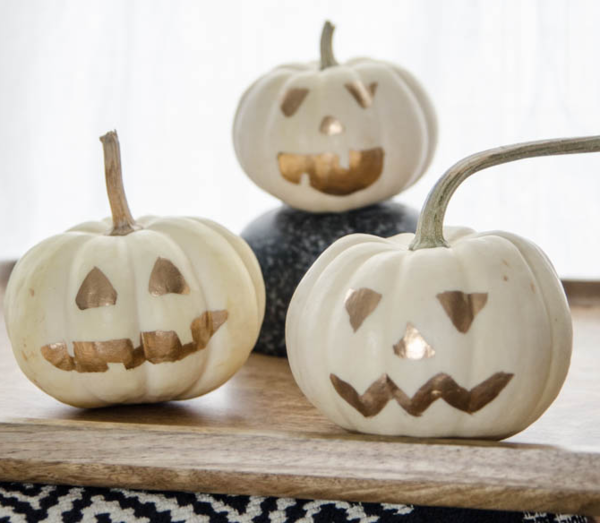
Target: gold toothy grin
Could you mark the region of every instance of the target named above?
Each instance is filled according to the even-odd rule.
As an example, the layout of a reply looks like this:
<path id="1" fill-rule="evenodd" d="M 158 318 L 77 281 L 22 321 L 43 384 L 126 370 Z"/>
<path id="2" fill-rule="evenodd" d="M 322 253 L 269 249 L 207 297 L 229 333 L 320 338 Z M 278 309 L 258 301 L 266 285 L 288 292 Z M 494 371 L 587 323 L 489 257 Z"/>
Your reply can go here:
<path id="1" fill-rule="evenodd" d="M 350 150 L 349 157 L 349 165 L 347 169 L 340 166 L 339 156 L 333 153 L 311 154 L 302 154 L 280 153 L 277 158 L 281 175 L 287 180 L 299 185 L 303 174 L 308 174 L 311 186 L 315 189 L 326 194 L 338 196 L 345 196 L 366 188 L 373 184 L 382 174 L 384 159 L 384 150 L 380 147 L 358 151 Z"/>
<path id="2" fill-rule="evenodd" d="M 361 395 L 348 383 L 342 380 L 334 374 L 330 374 L 330 380 L 337 393 L 348 403 L 357 410 L 365 417 L 371 417 L 376 415 L 386 406 L 389 401 L 394 400 L 409 414 L 416 417 L 421 416 L 429 407 L 433 403 L 440 398 L 453 407 L 466 413 L 473 414 L 495 399 L 510 381 L 513 377 L 513 373 L 497 372 L 470 390 L 463 388 L 448 374 L 440 373 L 434 376 L 428 381 L 411 397 L 405 393 L 385 374 L 371 384 L 365 392 Z"/>
<path id="3" fill-rule="evenodd" d="M 133 369 L 147 361 L 153 364 L 179 361 L 192 354 L 205 348 L 212 336 L 228 318 L 228 313 L 227 310 L 207 311 L 192 321 L 191 328 L 193 341 L 184 345 L 175 331 L 163 331 L 159 330 L 140 333 L 140 346 L 135 348 L 131 339 L 127 338 L 99 342 L 89 341 L 73 341 L 74 357 L 68 353 L 67 344 L 63 342 L 48 344 L 41 347 L 42 354 L 46 360 L 59 369 L 66 371 L 74 371 L 82 373 L 93 372 L 106 372 L 109 368 L 107 363 L 122 363 L 126 369 Z"/>

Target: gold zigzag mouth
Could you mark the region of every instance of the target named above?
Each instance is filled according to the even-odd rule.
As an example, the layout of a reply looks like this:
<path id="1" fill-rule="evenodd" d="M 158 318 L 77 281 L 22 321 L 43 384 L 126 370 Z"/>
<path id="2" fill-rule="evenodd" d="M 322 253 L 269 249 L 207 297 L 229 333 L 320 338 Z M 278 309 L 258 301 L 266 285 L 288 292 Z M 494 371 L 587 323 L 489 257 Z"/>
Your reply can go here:
<path id="1" fill-rule="evenodd" d="M 175 331 L 149 331 L 140 333 L 140 345 L 134 348 L 132 340 L 128 338 L 98 342 L 92 341 L 73 341 L 74 357 L 68 353 L 67 344 L 63 342 L 48 344 L 41 347 L 42 354 L 46 360 L 59 369 L 66 371 L 74 371 L 82 373 L 99 372 L 105 372 L 109 370 L 108 363 L 122 363 L 126 369 L 133 369 L 147 361 L 153 364 L 179 361 L 192 354 L 205 348 L 212 336 L 228 318 L 228 313 L 226 310 L 206 311 L 191 322 L 192 342 L 183 344 Z"/>
<path id="2" fill-rule="evenodd" d="M 434 376 L 421 387 L 411 398 L 398 387 L 387 374 L 384 374 L 370 385 L 366 391 L 361 395 L 348 383 L 342 380 L 334 374 L 330 374 L 330 379 L 337 393 L 348 403 L 366 417 L 372 417 L 378 414 L 387 404 L 390 400 L 394 400 L 409 414 L 416 417 L 421 416 L 429 407 L 433 403 L 440 398 L 453 407 L 470 414 L 477 412 L 497 397 L 515 375 L 509 373 L 497 372 L 470 390 L 463 388 L 448 374 L 440 373 Z"/>
<path id="3" fill-rule="evenodd" d="M 349 157 L 349 168 L 344 168 L 340 166 L 339 156 L 335 153 L 305 154 L 279 153 L 277 158 L 281 175 L 287 180 L 298 185 L 304 173 L 308 174 L 311 187 L 323 193 L 336 196 L 345 196 L 367 188 L 378 180 L 383 170 L 384 158 L 385 154 L 383 148 L 377 147 L 372 149 L 360 150 L 350 150 Z"/>

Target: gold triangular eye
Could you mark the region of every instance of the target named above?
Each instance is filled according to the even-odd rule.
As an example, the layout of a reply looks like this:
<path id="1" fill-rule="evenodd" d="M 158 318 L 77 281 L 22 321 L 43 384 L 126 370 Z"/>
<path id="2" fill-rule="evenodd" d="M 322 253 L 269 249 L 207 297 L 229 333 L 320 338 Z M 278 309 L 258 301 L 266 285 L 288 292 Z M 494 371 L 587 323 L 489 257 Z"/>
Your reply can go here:
<path id="1" fill-rule="evenodd" d="M 287 117 L 291 117 L 297 111 L 307 95 L 309 90 L 305 88 L 290 88 L 284 95 L 282 99 L 280 107 L 283 114 Z"/>
<path id="2" fill-rule="evenodd" d="M 365 109 L 372 105 L 374 96 L 377 88 L 377 82 L 372 82 L 367 88 L 361 80 L 357 80 L 345 84 L 345 87 L 360 106 Z"/>
<path id="3" fill-rule="evenodd" d="M 378 85 L 378 83 L 376 82 L 371 82 L 373 83 L 369 84 L 368 89 L 370 93 L 372 98 L 374 98 Z"/>
<path id="4" fill-rule="evenodd" d="M 359 289 L 350 289 L 346 296 L 345 303 L 345 307 L 348 313 L 350 322 L 352 329 L 356 332 L 365 320 L 375 309 L 379 303 L 382 297 L 382 295 L 368 288 L 361 288 Z"/>
<path id="5" fill-rule="evenodd" d="M 80 310 L 84 310 L 90 308 L 115 305 L 117 300 L 117 293 L 110 281 L 102 271 L 95 266 L 88 274 L 81 285 L 75 300 L 77 305 Z"/>
<path id="6" fill-rule="evenodd" d="M 149 292 L 155 296 L 160 296 L 171 293 L 178 294 L 189 294 L 190 290 L 188 285 L 180 271 L 170 260 L 159 257 L 156 261 L 151 274 L 149 282 Z"/>
<path id="7" fill-rule="evenodd" d="M 488 293 L 465 293 L 461 291 L 447 291 L 437 295 L 437 298 L 443 307 L 446 313 L 458 331 L 462 333 L 468 332 L 475 317 L 483 308 L 486 304 L 488 299 Z"/>

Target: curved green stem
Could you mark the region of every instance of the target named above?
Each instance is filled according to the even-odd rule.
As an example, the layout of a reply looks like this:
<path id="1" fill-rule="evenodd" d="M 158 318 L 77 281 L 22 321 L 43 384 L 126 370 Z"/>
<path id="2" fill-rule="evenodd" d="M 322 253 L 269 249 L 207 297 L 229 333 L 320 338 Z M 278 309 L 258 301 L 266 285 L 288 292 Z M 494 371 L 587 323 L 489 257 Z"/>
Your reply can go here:
<path id="1" fill-rule="evenodd" d="M 600 152 L 600 136 L 544 140 L 499 147 L 474 154 L 460 161 L 450 168 L 438 181 L 428 195 L 420 215 L 416 233 L 413 241 L 410 246 L 410 250 L 448 246 L 443 235 L 443 221 L 449 201 L 456 190 L 468 177 L 481 170 L 497 165 L 531 157 Z"/>
<path id="2" fill-rule="evenodd" d="M 135 221 L 131 214 L 126 197 L 123 184 L 120 151 L 120 147 L 116 131 L 111 131 L 99 138 L 103 145 L 105 169 L 106 186 L 113 219 L 113 228 L 109 235 L 124 236 L 141 228 Z"/>
<path id="3" fill-rule="evenodd" d="M 333 34 L 335 27 L 328 21 L 326 21 L 322 31 L 320 47 L 321 55 L 321 70 L 334 66 L 339 65 L 335 58 L 333 53 L 332 42 Z"/>

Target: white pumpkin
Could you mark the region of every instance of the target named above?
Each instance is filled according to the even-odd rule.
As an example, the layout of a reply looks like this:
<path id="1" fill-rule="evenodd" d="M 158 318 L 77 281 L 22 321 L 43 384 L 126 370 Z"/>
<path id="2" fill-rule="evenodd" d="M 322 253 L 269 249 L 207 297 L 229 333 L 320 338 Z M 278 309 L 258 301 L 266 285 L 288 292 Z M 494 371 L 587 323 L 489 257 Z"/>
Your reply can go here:
<path id="1" fill-rule="evenodd" d="M 555 399 L 565 379 L 571 356 L 572 328 L 568 305 L 559 279 L 546 255 L 531 242 L 507 232 L 476 233 L 466 228 L 448 228 L 443 235 L 442 226 L 445 209 L 455 189 L 468 176 L 481 168 L 531 155 L 600 151 L 600 137 L 589 140 L 580 139 L 532 143 L 485 152 L 463 161 L 443 177 L 430 194 L 421 215 L 417 234 L 403 234 L 387 239 L 359 234 L 347 236 L 334 243 L 315 263 L 298 286 L 288 310 L 286 332 L 288 356 L 295 379 L 307 398 L 328 418 L 347 429 L 376 434 L 427 437 L 465 437 L 502 438 L 521 431 L 536 420 Z"/>
<path id="2" fill-rule="evenodd" d="M 215 389 L 232 376 L 246 360 L 258 336 L 265 305 L 264 285 L 258 264 L 251 250 L 242 239 L 210 220 L 180 217 L 145 217 L 134 222 L 129 212 L 122 187 L 116 133 L 103 136 L 107 166 L 107 183 L 114 220 L 85 223 L 40 243 L 24 255 L 13 270 L 5 297 L 5 314 L 7 327 L 17 361 L 27 377 L 43 390 L 62 402 L 79 407 L 96 407 L 119 403 L 143 403 L 195 397 Z"/>
<path id="3" fill-rule="evenodd" d="M 256 184 L 292 207 L 313 212 L 340 212 L 369 205 L 390 198 L 416 182 L 428 167 L 434 153 L 437 137 L 436 117 L 430 100 L 417 80 L 407 71 L 393 64 L 370 59 L 353 59 L 342 65 L 336 63 L 331 50 L 332 25 L 327 22 L 323 31 L 321 46 L 321 63 L 282 65 L 256 81 L 244 94 L 237 109 L 233 132 L 235 151 L 244 171 Z"/>

